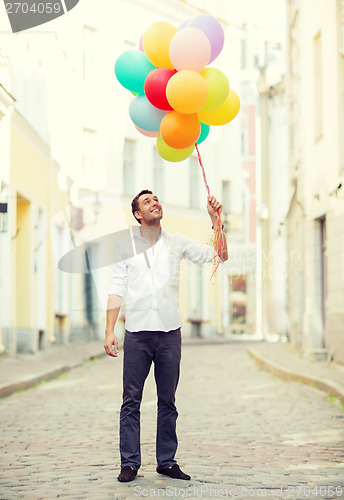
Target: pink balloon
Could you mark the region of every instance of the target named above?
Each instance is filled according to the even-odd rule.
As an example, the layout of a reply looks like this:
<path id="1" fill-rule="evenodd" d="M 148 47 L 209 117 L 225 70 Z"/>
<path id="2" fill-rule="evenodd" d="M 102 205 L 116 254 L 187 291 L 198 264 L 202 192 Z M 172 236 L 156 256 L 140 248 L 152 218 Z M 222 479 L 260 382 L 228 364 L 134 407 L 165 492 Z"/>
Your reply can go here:
<path id="1" fill-rule="evenodd" d="M 192 27 L 201 30 L 207 37 L 210 43 L 211 47 L 211 55 L 209 60 L 209 64 L 219 55 L 223 47 L 224 43 L 224 32 L 222 27 L 219 21 L 215 18 L 209 15 L 201 14 L 192 20 L 189 25 L 190 29 Z"/>
<path id="2" fill-rule="evenodd" d="M 142 134 L 145 136 L 150 137 L 158 137 L 159 133 L 160 133 L 159 131 L 155 131 L 151 132 L 152 131 L 146 131 L 140 128 L 135 125 L 136 129 Z"/>
<path id="3" fill-rule="evenodd" d="M 173 37 L 170 43 L 169 52 L 170 59 L 173 65 L 178 71 L 185 70 L 191 70 L 199 73 L 208 64 L 211 53 L 211 48 L 210 43 L 206 35 L 199 29 L 187 27 L 176 33 Z"/>

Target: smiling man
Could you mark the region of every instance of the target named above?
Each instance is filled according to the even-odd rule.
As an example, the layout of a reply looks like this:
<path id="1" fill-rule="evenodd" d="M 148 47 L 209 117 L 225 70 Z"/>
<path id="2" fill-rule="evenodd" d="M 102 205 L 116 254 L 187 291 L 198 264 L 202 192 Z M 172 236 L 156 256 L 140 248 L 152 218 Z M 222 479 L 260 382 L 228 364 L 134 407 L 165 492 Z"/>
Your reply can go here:
<path id="1" fill-rule="evenodd" d="M 179 275 L 181 259 L 187 259 L 194 263 L 202 263 L 211 262 L 215 253 L 223 261 L 228 259 L 226 238 L 223 232 L 221 250 L 192 240 L 178 234 L 168 234 L 161 227 L 163 212 L 162 206 L 157 197 L 150 190 L 143 190 L 132 201 L 132 214 L 140 224 L 133 236 L 133 242 L 136 254 L 127 258 L 125 248 L 119 249 L 123 256 L 112 267 L 112 278 L 108 295 L 107 316 L 104 347 L 107 354 L 114 357 L 118 357 L 118 341 L 114 333 L 114 329 L 122 303 L 122 298 L 126 293 L 126 302 L 123 371 L 123 399 L 120 416 L 120 439 L 121 471 L 118 477 L 118 481 L 125 482 L 134 480 L 141 465 L 140 436 L 140 408 L 144 384 L 153 361 L 158 400 L 156 446 L 157 472 L 173 478 L 189 480 L 190 476 L 181 471 L 174 458 L 177 448 L 176 422 L 178 414 L 175 404 L 175 395 L 178 383 L 181 353 L 181 317 L 179 309 Z M 220 214 L 223 206 L 212 196 L 208 196 L 207 209 L 214 228 L 217 223 L 217 210 Z"/>

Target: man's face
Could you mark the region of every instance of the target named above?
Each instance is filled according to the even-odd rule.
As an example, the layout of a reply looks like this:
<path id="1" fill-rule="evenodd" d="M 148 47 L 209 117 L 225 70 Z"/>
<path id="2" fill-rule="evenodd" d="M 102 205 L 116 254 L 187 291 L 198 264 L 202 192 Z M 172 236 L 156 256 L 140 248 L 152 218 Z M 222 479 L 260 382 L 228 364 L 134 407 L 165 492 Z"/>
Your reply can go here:
<path id="1" fill-rule="evenodd" d="M 139 210 L 135 212 L 136 217 L 140 220 L 142 225 L 154 225 L 160 222 L 163 216 L 162 206 L 159 202 L 158 197 L 153 194 L 142 194 L 138 200 Z"/>

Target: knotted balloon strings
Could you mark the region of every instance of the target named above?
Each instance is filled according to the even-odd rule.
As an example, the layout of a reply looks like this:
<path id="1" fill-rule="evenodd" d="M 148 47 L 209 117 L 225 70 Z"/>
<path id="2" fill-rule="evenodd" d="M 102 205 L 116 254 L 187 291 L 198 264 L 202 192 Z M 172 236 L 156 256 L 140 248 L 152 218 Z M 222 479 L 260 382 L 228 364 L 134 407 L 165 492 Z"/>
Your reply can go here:
<path id="1" fill-rule="evenodd" d="M 213 262 L 214 268 L 211 278 L 215 277 L 216 272 L 220 262 L 216 262 L 216 258 L 222 253 L 223 246 L 222 241 L 222 233 L 223 233 L 221 217 L 218 209 L 216 213 L 217 215 L 217 221 L 214 234 L 214 258 Z M 210 196 L 210 189 L 206 177 L 205 171 L 197 144 L 195 142 L 195 146 L 201 168 L 205 186 L 208 196 Z M 217 249 L 218 253 L 215 253 L 215 249 Z"/>

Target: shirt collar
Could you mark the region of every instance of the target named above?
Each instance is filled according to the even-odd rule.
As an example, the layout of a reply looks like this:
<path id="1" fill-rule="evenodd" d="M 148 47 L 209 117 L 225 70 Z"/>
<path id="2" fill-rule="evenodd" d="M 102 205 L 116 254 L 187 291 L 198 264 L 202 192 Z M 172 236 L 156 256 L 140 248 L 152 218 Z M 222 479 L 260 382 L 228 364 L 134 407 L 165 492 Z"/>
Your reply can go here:
<path id="1" fill-rule="evenodd" d="M 133 235 L 141 240 L 147 241 L 141 234 L 141 226 L 137 226 L 133 228 Z M 165 234 L 165 232 L 161 227 L 161 229 L 157 242 L 159 241 L 161 237 Z"/>

